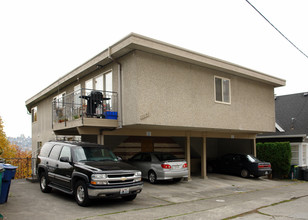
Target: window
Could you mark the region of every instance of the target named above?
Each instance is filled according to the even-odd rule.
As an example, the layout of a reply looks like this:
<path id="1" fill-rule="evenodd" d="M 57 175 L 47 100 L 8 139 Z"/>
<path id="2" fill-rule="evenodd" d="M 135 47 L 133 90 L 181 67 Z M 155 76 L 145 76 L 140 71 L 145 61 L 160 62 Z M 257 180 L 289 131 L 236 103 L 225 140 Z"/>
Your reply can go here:
<path id="1" fill-rule="evenodd" d="M 90 79 L 85 82 L 86 95 L 89 95 L 90 94 L 92 89 L 93 89 L 93 79 Z"/>
<path id="2" fill-rule="evenodd" d="M 50 153 L 49 158 L 56 160 L 60 157 L 59 156 L 62 146 L 60 145 L 55 145 L 52 149 Z"/>
<path id="3" fill-rule="evenodd" d="M 303 147 L 302 153 L 303 161 L 303 165 L 307 165 L 307 161 L 306 158 L 307 160 L 306 156 L 307 148 L 305 144 L 302 144 L 302 149 Z"/>
<path id="4" fill-rule="evenodd" d="M 104 89 L 104 77 L 105 76 L 101 75 L 94 78 L 94 89 L 97 90 L 103 91 Z"/>
<path id="5" fill-rule="evenodd" d="M 80 161 L 102 161 L 106 160 L 106 161 L 110 160 L 113 161 L 117 161 L 117 159 L 115 155 L 113 154 L 111 150 L 105 148 L 97 147 L 78 147 L 74 149 L 75 160 L 79 162 Z"/>
<path id="6" fill-rule="evenodd" d="M 298 143 L 294 143 L 294 145 L 292 142 L 291 147 L 291 151 L 292 155 L 291 160 L 291 165 L 298 165 L 300 163 L 299 160 L 299 145 Z"/>
<path id="7" fill-rule="evenodd" d="M 105 77 L 105 90 L 108 91 L 112 91 L 112 72 L 110 72 L 104 75 Z"/>
<path id="8" fill-rule="evenodd" d="M 81 86 L 80 84 L 74 87 L 74 104 L 77 106 L 75 107 L 81 106 L 81 97 L 80 99 L 81 93 Z"/>
<path id="9" fill-rule="evenodd" d="M 171 160 L 175 160 L 177 159 L 174 155 L 167 153 L 154 153 L 154 154 L 157 158 L 159 161 Z"/>
<path id="10" fill-rule="evenodd" d="M 142 160 L 146 162 L 151 162 L 151 155 L 146 153 L 145 155 L 144 153 Z"/>
<path id="11" fill-rule="evenodd" d="M 58 95 L 53 98 L 54 108 L 55 109 L 63 108 L 64 107 L 65 99 L 65 93 L 65 92 Z"/>
<path id="12" fill-rule="evenodd" d="M 217 77 L 215 75 L 215 98 L 216 102 L 227 103 L 231 104 L 231 97 L 230 84 L 230 80 L 225 78 Z"/>
<path id="13" fill-rule="evenodd" d="M 63 157 L 68 157 L 71 162 L 71 154 L 70 147 L 66 146 L 65 145 L 62 149 L 60 156 L 60 158 Z"/>
<path id="14" fill-rule="evenodd" d="M 133 156 L 132 160 L 135 161 L 142 161 L 142 155 L 144 154 L 139 153 L 141 154 L 138 154 L 134 156 Z"/>
<path id="15" fill-rule="evenodd" d="M 101 75 L 97 76 L 94 78 L 90 79 L 85 82 L 85 87 L 87 90 L 87 94 L 91 92 L 90 90 L 94 90 L 107 91 L 112 91 L 112 72 L 106 72 Z"/>
<path id="16" fill-rule="evenodd" d="M 36 122 L 37 120 L 37 107 L 35 107 L 31 109 L 32 121 L 32 122 Z"/>
<path id="17" fill-rule="evenodd" d="M 45 143 L 40 152 L 40 156 L 44 157 L 48 157 L 49 154 L 53 146 L 53 144 L 49 143 Z"/>

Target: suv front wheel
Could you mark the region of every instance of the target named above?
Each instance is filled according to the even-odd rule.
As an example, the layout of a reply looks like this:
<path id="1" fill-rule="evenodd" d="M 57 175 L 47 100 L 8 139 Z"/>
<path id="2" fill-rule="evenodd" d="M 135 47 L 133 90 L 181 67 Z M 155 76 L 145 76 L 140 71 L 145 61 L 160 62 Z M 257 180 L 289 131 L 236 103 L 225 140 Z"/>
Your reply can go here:
<path id="1" fill-rule="evenodd" d="M 75 199 L 78 205 L 83 206 L 88 206 L 90 201 L 88 194 L 88 190 L 85 182 L 81 180 L 78 180 L 74 187 L 74 193 Z"/>

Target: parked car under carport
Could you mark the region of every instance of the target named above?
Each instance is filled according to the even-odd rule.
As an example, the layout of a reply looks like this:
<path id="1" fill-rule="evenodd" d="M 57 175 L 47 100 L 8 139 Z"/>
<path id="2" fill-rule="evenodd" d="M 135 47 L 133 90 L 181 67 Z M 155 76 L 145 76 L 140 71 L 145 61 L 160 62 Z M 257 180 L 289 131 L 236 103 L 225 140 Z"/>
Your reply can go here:
<path id="1" fill-rule="evenodd" d="M 173 155 L 169 153 L 161 152 L 143 152 L 135 155 L 127 161 L 129 163 L 138 169 L 142 172 L 142 178 L 148 179 L 151 184 L 155 183 L 159 180 L 167 180 L 180 181 L 183 177 L 188 177 L 188 173 L 187 162 L 183 159 L 178 159 Z"/>
<path id="2" fill-rule="evenodd" d="M 270 162 L 265 162 L 261 161 L 252 155 L 246 154 L 227 154 L 216 160 L 209 161 L 207 166 L 208 172 L 217 172 L 231 174 L 239 175 L 242 177 L 246 178 L 252 175 L 256 178 L 263 176 L 269 175 L 272 171 Z"/>

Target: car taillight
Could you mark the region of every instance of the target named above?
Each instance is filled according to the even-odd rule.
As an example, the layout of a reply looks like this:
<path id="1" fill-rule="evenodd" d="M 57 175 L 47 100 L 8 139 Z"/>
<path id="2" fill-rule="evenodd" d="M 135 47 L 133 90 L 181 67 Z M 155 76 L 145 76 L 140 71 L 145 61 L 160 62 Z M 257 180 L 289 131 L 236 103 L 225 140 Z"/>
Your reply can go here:
<path id="1" fill-rule="evenodd" d="M 258 168 L 271 168 L 271 165 L 258 165 Z"/>
<path id="2" fill-rule="evenodd" d="M 171 169 L 171 165 L 167 164 L 163 164 L 160 166 L 164 169 Z"/>
<path id="3" fill-rule="evenodd" d="M 183 166 L 183 168 L 187 168 L 187 163 L 184 163 Z"/>

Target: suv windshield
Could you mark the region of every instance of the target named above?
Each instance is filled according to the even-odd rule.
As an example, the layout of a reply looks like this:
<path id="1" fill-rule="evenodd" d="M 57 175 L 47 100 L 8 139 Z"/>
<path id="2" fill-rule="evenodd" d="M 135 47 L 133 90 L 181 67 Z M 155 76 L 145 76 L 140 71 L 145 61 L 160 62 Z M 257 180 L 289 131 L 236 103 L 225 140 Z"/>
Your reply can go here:
<path id="1" fill-rule="evenodd" d="M 117 157 L 112 153 L 112 151 L 106 148 L 96 147 L 78 147 L 74 149 L 75 159 L 77 162 L 88 161 L 107 161 L 105 160 L 113 161 L 117 161 Z"/>

